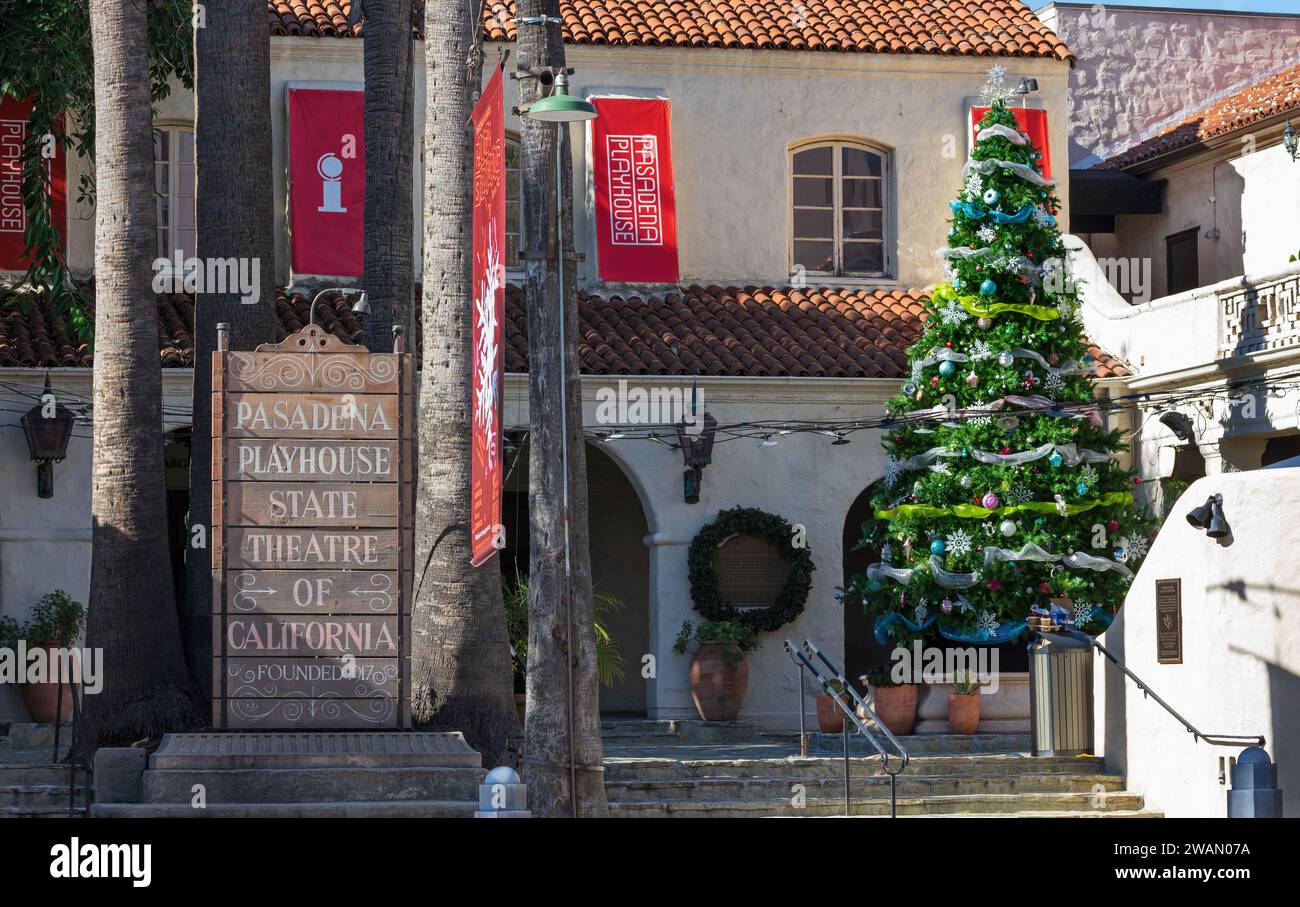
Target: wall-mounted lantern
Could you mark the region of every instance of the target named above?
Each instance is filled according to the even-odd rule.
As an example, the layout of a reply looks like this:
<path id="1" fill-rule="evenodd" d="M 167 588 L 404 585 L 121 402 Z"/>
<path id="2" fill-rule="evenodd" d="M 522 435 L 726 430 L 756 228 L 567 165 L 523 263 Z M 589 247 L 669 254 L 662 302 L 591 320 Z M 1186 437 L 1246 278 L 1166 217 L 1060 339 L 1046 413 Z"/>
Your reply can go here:
<path id="1" fill-rule="evenodd" d="M 676 426 L 678 442 L 683 454 L 686 468 L 684 475 L 684 501 L 689 504 L 698 503 L 702 484 L 702 469 L 711 463 L 711 457 L 717 430 L 717 421 L 709 412 L 704 412 L 702 418 L 697 415 L 697 420 L 693 423 L 689 424 L 684 421 Z"/>
<path id="2" fill-rule="evenodd" d="M 40 498 L 52 498 L 54 479 L 53 463 L 60 462 L 65 458 L 72 430 L 75 423 L 75 415 L 59 403 L 51 388 L 50 378 L 47 372 L 40 402 L 25 414 L 20 420 L 32 459 L 37 463 L 37 491 Z"/>
<path id="3" fill-rule="evenodd" d="M 1300 141 L 1294 128 L 1290 120 L 1288 120 L 1283 135 L 1283 144 L 1285 149 L 1294 162 L 1300 155 Z"/>

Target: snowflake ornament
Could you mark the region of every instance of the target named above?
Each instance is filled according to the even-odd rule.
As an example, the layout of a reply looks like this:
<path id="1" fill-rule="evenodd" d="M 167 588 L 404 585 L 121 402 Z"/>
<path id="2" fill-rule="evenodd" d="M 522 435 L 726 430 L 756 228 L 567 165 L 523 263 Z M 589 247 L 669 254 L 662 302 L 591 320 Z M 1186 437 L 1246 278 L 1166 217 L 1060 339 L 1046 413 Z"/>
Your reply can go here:
<path id="1" fill-rule="evenodd" d="M 977 627 L 987 638 L 992 636 L 1000 629 L 1000 624 L 993 613 L 987 610 L 980 613 L 977 622 Z"/>
<path id="2" fill-rule="evenodd" d="M 1098 480 L 1098 471 L 1090 464 L 1084 466 L 1079 475 L 1080 481 L 1085 484 L 1092 486 L 1096 484 Z"/>
<path id="3" fill-rule="evenodd" d="M 918 625 L 924 622 L 924 621 L 928 615 L 928 607 L 925 599 L 923 599 L 915 606 L 914 613 L 915 621 Z"/>
<path id="4" fill-rule="evenodd" d="M 997 232 L 991 225 L 983 225 L 977 232 L 978 238 L 986 244 L 991 244 L 997 240 Z"/>
<path id="5" fill-rule="evenodd" d="M 1096 605 L 1086 602 L 1075 602 L 1073 606 L 1073 615 L 1076 626 L 1081 627 L 1088 623 L 1091 618 L 1092 613 Z"/>
<path id="6" fill-rule="evenodd" d="M 1145 536 L 1139 535 L 1128 540 L 1126 548 L 1130 559 L 1142 560 L 1148 552 L 1149 546 L 1148 540 Z"/>
<path id="7" fill-rule="evenodd" d="M 1013 487 L 1008 496 L 1009 502 L 1013 504 L 1023 504 L 1032 500 L 1032 494 L 1026 485 L 1018 484 Z"/>
<path id="8" fill-rule="evenodd" d="M 901 468 L 898 460 L 891 455 L 886 457 L 884 473 L 884 480 L 887 486 L 891 487 L 896 484 L 901 473 Z"/>
<path id="9" fill-rule="evenodd" d="M 947 324 L 954 326 L 958 326 L 969 319 L 969 315 L 961 305 L 954 299 L 950 301 L 940 312 L 941 320 Z"/>
<path id="10" fill-rule="evenodd" d="M 930 466 L 930 470 L 936 473 L 944 475 L 950 474 L 951 470 L 950 465 L 944 461 L 940 461 Z"/>
<path id="11" fill-rule="evenodd" d="M 981 175 L 973 171 L 967 178 L 965 182 L 964 191 L 970 196 L 972 200 L 976 200 L 983 196 L 983 184 Z"/>
<path id="12" fill-rule="evenodd" d="M 977 340 L 971 348 L 971 358 L 975 360 L 982 360 L 990 358 L 994 355 L 988 342 L 983 340 Z"/>
<path id="13" fill-rule="evenodd" d="M 1049 372 L 1043 384 L 1044 390 L 1049 396 L 1054 397 L 1064 390 L 1064 380 L 1061 375 L 1055 372 Z"/>
<path id="14" fill-rule="evenodd" d="M 893 558 L 892 544 L 887 542 L 882 548 L 880 553 L 881 561 L 884 563 L 892 565 L 892 556 Z"/>
<path id="15" fill-rule="evenodd" d="M 972 537 L 965 529 L 958 529 L 948 535 L 946 545 L 948 552 L 955 555 L 963 555 L 969 553 L 972 547 Z"/>

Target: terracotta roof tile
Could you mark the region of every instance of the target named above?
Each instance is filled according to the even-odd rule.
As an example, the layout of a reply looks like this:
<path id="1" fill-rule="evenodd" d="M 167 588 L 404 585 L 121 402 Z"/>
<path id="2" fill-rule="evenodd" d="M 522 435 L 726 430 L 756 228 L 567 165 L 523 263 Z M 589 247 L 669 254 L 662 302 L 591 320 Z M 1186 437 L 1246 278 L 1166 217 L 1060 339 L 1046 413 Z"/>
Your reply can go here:
<path id="1" fill-rule="evenodd" d="M 1142 162 L 1252 125 L 1300 108 L 1300 64 L 1296 64 L 1256 82 L 1212 104 L 1183 120 L 1168 127 L 1162 132 L 1096 165 L 1094 169 L 1124 169 Z"/>
<path id="2" fill-rule="evenodd" d="M 901 377 L 907 372 L 907 349 L 919 333 L 925 297 L 924 291 L 690 286 L 659 297 L 579 295 L 581 369 L 584 374 L 887 378 Z M 26 312 L 0 291 L 0 367 L 88 367 L 94 360 L 84 344 L 75 343 L 63 316 L 54 316 L 48 303 L 36 300 Z M 193 365 L 193 301 L 182 293 L 158 295 L 161 366 L 186 367 Z M 511 284 L 507 289 L 504 356 L 506 372 L 527 371 L 527 308 L 523 289 Z M 317 323 L 351 342 L 361 342 L 363 326 L 344 297 L 327 293 L 317 306 Z M 308 323 L 309 297 L 302 291 L 276 290 L 277 342 Z M 1092 345 L 1089 350 L 1098 361 L 1097 378 L 1130 375 L 1125 365 Z"/>
<path id="3" fill-rule="evenodd" d="M 1019 0 L 770 0 L 561 0 L 565 37 L 569 44 L 740 48 L 853 52 L 953 54 L 989 56 L 1000 55 L 1043 57 L 1075 62 L 1071 51 Z M 351 0 L 267 0 L 272 35 L 345 37 L 361 35 L 361 28 L 349 29 L 346 20 Z M 493 41 L 515 41 L 515 0 L 487 0 L 483 4 L 483 38 Z"/>

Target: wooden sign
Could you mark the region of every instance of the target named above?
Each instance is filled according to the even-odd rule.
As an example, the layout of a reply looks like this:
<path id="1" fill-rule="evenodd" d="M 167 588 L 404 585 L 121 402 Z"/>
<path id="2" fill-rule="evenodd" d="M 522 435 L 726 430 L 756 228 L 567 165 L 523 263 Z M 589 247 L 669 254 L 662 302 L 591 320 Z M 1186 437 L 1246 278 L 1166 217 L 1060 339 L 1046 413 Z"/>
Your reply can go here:
<path id="1" fill-rule="evenodd" d="M 1156 580 L 1156 631 L 1158 664 L 1182 664 L 1182 656 L 1181 582 L 1180 578 Z"/>
<path id="2" fill-rule="evenodd" d="M 409 621 L 413 547 L 412 461 L 414 426 L 412 362 L 398 338 L 394 354 L 372 354 L 310 325 L 279 344 L 264 344 L 252 352 L 229 351 L 222 331 L 213 361 L 213 525 L 212 530 L 214 727 L 231 729 L 358 728 L 391 729 L 409 727 Z"/>

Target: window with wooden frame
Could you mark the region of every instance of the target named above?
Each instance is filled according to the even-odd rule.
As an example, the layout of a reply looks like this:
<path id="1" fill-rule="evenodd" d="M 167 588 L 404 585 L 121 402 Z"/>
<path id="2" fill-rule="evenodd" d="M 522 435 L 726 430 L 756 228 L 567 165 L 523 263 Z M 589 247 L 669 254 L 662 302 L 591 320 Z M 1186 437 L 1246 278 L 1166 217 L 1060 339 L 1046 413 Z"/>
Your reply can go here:
<path id="1" fill-rule="evenodd" d="M 849 277 L 881 277 L 889 274 L 892 267 L 890 224 L 889 159 L 888 152 L 865 143 L 849 141 L 823 141 L 797 146 L 791 150 L 791 233 L 790 246 L 792 270 L 802 267 L 807 274 Z"/>
<path id="2" fill-rule="evenodd" d="M 1200 226 L 1166 237 L 1166 267 L 1167 295 L 1172 295 L 1196 288 L 1199 284 L 1198 242 L 1200 231 Z"/>
<path id="3" fill-rule="evenodd" d="M 521 147 L 518 137 L 511 133 L 507 133 L 505 140 L 506 217 L 505 222 L 505 267 L 511 271 L 523 270 L 524 261 L 520 258 L 522 228 L 521 207 L 520 159 Z"/>
<path id="4" fill-rule="evenodd" d="M 195 176 L 194 131 L 190 126 L 161 125 L 154 127 L 154 185 L 157 222 L 157 257 L 170 260 L 178 250 L 182 259 L 195 255 Z"/>

